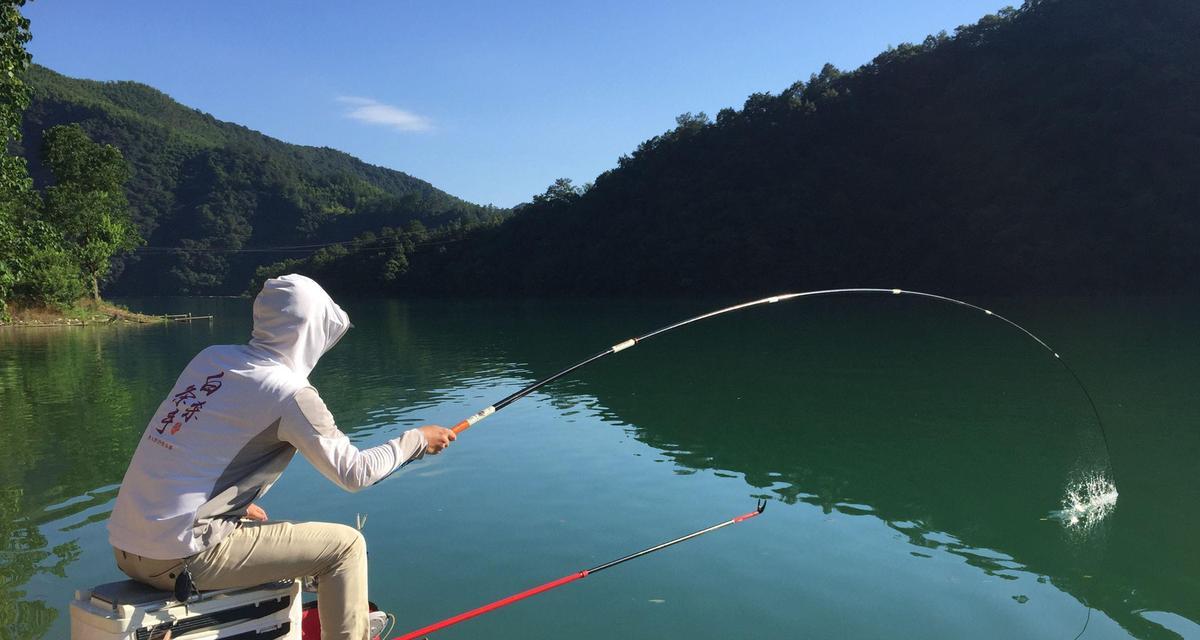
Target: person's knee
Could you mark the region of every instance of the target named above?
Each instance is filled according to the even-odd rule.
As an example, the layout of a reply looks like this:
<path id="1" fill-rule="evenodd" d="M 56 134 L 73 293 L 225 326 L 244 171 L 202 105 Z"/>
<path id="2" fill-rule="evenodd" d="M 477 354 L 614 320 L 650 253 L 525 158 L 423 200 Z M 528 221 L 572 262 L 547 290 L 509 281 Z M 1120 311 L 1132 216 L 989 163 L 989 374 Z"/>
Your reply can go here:
<path id="1" fill-rule="evenodd" d="M 340 524 L 338 525 L 333 525 L 336 529 L 336 537 L 342 550 L 342 555 L 350 557 L 355 557 L 360 556 L 365 557 L 366 553 L 366 544 L 365 539 L 361 532 L 355 528 Z"/>
<path id="2" fill-rule="evenodd" d="M 365 538 L 359 530 L 355 529 L 353 532 L 354 534 L 351 551 L 352 554 L 356 556 L 366 557 L 366 543 Z"/>

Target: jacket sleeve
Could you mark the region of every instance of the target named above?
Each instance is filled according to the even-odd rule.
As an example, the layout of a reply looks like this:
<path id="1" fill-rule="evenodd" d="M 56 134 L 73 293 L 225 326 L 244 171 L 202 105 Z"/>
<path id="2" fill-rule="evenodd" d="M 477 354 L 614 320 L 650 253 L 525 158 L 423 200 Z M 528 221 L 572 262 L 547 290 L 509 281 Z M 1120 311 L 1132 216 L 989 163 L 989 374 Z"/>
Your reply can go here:
<path id="1" fill-rule="evenodd" d="M 360 450 L 338 429 L 330 412 L 314 388 L 306 387 L 296 393 L 285 405 L 279 429 L 279 437 L 292 445 L 323 475 L 346 490 L 353 492 L 377 483 L 408 462 L 423 457 L 427 443 L 421 432 L 415 429 L 404 432 L 401 436 L 378 446 Z"/>

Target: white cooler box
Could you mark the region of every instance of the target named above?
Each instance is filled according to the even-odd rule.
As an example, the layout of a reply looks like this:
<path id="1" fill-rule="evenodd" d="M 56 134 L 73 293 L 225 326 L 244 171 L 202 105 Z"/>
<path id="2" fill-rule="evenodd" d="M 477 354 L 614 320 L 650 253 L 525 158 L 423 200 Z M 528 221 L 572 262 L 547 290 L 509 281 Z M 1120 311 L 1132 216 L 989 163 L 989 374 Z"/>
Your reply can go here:
<path id="1" fill-rule="evenodd" d="M 299 640 L 301 636 L 301 587 L 297 581 L 283 581 L 250 588 L 207 592 L 185 605 L 175 600 L 172 594 L 129 580 L 97 586 L 90 590 L 78 591 L 70 609 L 72 640 L 183 640 Z"/>

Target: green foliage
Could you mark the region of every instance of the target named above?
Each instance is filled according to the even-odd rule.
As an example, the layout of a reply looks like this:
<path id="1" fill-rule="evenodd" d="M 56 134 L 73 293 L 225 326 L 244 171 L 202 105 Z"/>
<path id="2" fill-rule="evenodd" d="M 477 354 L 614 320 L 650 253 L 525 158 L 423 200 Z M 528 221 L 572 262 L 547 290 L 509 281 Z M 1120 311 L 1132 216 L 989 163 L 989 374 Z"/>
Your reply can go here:
<path id="1" fill-rule="evenodd" d="M 32 58 L 24 47 L 31 37 L 29 20 L 20 13 L 19 8 L 24 5 L 24 0 L 5 0 L 0 3 L 0 143 L 3 147 L 0 157 L 0 320 L 6 316 L 6 302 L 20 274 L 16 259 L 19 247 L 19 231 L 17 227 L 29 194 L 30 182 L 24 159 L 7 154 L 7 149 L 21 138 L 21 114 L 28 105 L 30 92 L 23 79 L 24 73 Z"/>
<path id="2" fill-rule="evenodd" d="M 0 322 L 8 318 L 7 301 L 11 295 L 12 287 L 16 280 L 19 272 L 14 258 L 18 255 L 18 247 L 20 236 L 15 224 L 16 218 L 8 208 L 0 204 Z"/>
<path id="3" fill-rule="evenodd" d="M 10 295 L 12 299 L 25 304 L 63 309 L 68 308 L 85 295 L 85 283 L 78 258 L 65 240 L 60 229 L 47 221 L 30 217 L 19 225 L 18 258 L 20 277 L 15 279 Z"/>
<path id="4" fill-rule="evenodd" d="M 128 177 L 128 169 L 119 150 L 110 145 L 101 145 L 92 141 L 79 125 L 55 126 L 45 133 L 43 157 L 57 183 L 45 189 L 45 217 L 62 235 L 79 265 L 85 278 L 90 281 L 93 298 L 99 300 L 98 281 L 107 274 L 110 259 L 116 254 L 132 249 L 142 241 L 129 217 L 124 185 Z"/>
<path id="5" fill-rule="evenodd" d="M 32 58 L 25 48 L 31 37 L 29 20 L 18 11 L 24 4 L 24 0 L 4 0 L 0 5 L 0 133 L 6 146 L 10 141 L 19 141 L 21 133 L 21 114 L 28 105 L 30 91 L 24 80 L 24 74 Z M 1 188 L 6 191 L 11 190 L 10 177 L 6 172 Z"/>

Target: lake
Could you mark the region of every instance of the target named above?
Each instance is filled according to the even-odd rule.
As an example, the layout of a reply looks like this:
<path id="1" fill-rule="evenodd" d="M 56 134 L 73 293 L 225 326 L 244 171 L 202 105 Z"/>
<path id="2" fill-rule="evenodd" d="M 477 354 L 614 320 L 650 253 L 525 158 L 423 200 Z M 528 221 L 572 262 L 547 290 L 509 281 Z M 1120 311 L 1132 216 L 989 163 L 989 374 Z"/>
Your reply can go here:
<path id="1" fill-rule="evenodd" d="M 1112 460 L 1086 397 L 1066 370 L 1027 336 L 982 313 L 934 301 L 883 295 L 799 300 L 737 312 L 662 335 L 559 380 L 473 427 L 444 454 L 415 462 L 376 487 L 351 496 L 332 485 L 298 457 L 262 503 L 272 518 L 350 523 L 365 513 L 373 600 L 400 618 L 396 634 L 749 511 L 760 496 L 769 502 L 763 515 L 434 634 L 431 638 L 880 638 L 1200 638 L 1200 393 L 1200 303 L 1177 299 L 973 300 L 1022 324 L 1058 350 L 1088 388 L 1103 418 Z M 149 418 L 191 356 L 208 344 L 245 342 L 250 332 L 250 300 L 176 298 L 119 301 L 142 312 L 215 314 L 215 321 L 145 327 L 0 329 L 0 639 L 66 638 L 72 590 L 116 579 L 104 525 L 129 458 Z M 311 377 L 343 430 L 364 447 L 430 422 L 449 426 L 521 387 L 634 335 L 734 300 L 391 300 L 339 299 L 356 326 L 321 363 Z M 1059 513 L 1070 488 L 1110 465 L 1120 496 L 1111 514 L 1072 525 Z"/>

